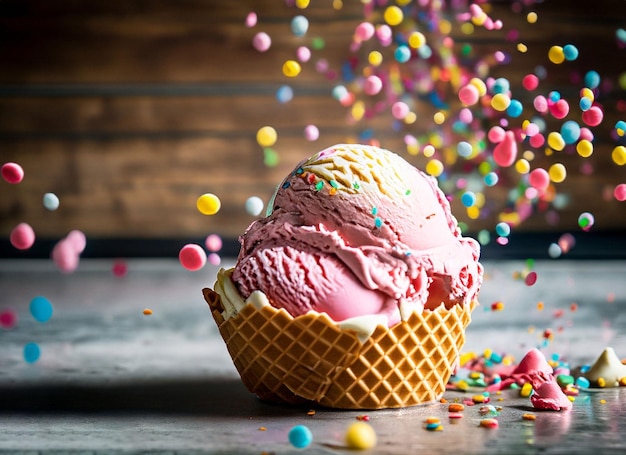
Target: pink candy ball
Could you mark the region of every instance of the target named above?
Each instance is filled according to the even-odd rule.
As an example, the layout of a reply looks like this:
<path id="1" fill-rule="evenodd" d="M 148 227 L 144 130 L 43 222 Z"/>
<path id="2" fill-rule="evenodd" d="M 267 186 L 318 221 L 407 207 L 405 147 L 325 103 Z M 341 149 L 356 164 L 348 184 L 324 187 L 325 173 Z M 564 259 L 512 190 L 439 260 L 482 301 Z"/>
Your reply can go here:
<path id="1" fill-rule="evenodd" d="M 256 50 L 260 52 L 264 52 L 268 50 L 271 46 L 271 38 L 267 33 L 263 32 L 258 32 L 254 37 L 252 42 L 253 46 Z"/>
<path id="2" fill-rule="evenodd" d="M 356 41 L 365 41 L 371 39 L 375 32 L 375 28 L 374 25 L 368 22 L 362 22 L 356 27 L 355 31 L 355 35 Z"/>
<path id="3" fill-rule="evenodd" d="M 488 138 L 490 142 L 494 143 L 498 143 L 502 141 L 504 139 L 505 135 L 505 130 L 502 128 L 498 126 L 493 126 L 488 132 Z"/>
<path id="4" fill-rule="evenodd" d="M 529 123 L 526 128 L 525 130 L 525 134 L 530 137 L 534 136 L 538 133 L 539 133 L 539 126 L 533 123 Z"/>
<path id="5" fill-rule="evenodd" d="M 614 192 L 613 192 L 615 199 L 621 202 L 626 201 L 626 184 L 622 183 L 623 184 L 619 184 L 614 188 Z"/>
<path id="6" fill-rule="evenodd" d="M 182 266 L 186 269 L 190 271 L 196 271 L 202 269 L 205 265 L 207 261 L 207 257 L 206 253 L 202 247 L 196 244 L 187 244 L 180 250 L 179 255 L 179 260 Z"/>
<path id="7" fill-rule="evenodd" d="M 473 120 L 473 115 L 471 110 L 467 108 L 462 108 L 459 112 L 459 119 L 462 123 L 466 124 L 470 124 Z"/>
<path id="8" fill-rule="evenodd" d="M 77 230 L 73 230 L 67 235 L 66 240 L 69 242 L 76 253 L 79 254 L 83 252 L 86 246 L 86 238 L 85 234 L 81 231 Z"/>
<path id="9" fill-rule="evenodd" d="M 594 136 L 592 131 L 588 128 L 584 127 L 580 127 L 580 135 L 579 139 L 582 140 L 584 139 L 590 141 L 590 142 L 594 140 Z"/>
<path id="10" fill-rule="evenodd" d="M 304 46 L 300 46 L 296 51 L 296 55 L 298 60 L 303 63 L 307 62 L 310 60 L 311 56 L 311 52 L 309 48 Z"/>
<path id="11" fill-rule="evenodd" d="M 35 239 L 35 232 L 29 224 L 25 223 L 20 223 L 13 228 L 10 234 L 10 241 L 13 246 L 17 249 L 22 250 L 26 250 L 30 248 L 34 243 Z"/>
<path id="12" fill-rule="evenodd" d="M 458 95 L 459 99 L 465 106 L 469 106 L 473 105 L 477 103 L 479 99 L 479 92 L 477 87 L 471 84 L 469 84 L 462 87 L 459 91 Z"/>
<path id="13" fill-rule="evenodd" d="M 569 105 L 565 99 L 560 99 L 549 106 L 550 113 L 557 119 L 563 119 L 568 115 L 569 111 Z"/>
<path id="14" fill-rule="evenodd" d="M 533 105 L 536 111 L 540 113 L 544 113 L 548 111 L 548 104 L 547 100 L 544 96 L 540 95 L 536 97 L 535 97 L 533 101 Z"/>
<path id="15" fill-rule="evenodd" d="M 307 125 L 304 130 L 304 136 L 306 140 L 311 141 L 316 141 L 319 137 L 319 130 L 317 126 L 310 124 L 312 125 Z"/>
<path id="16" fill-rule="evenodd" d="M 541 168 L 537 168 L 532 170 L 529 174 L 529 184 L 533 187 L 539 190 L 545 190 L 549 185 L 550 180 L 549 173 L 545 169 Z"/>
<path id="17" fill-rule="evenodd" d="M 2 165 L 1 172 L 2 178 L 7 182 L 11 184 L 17 184 L 21 182 L 24 176 L 24 172 L 22 168 L 18 163 L 8 162 Z"/>
<path id="18" fill-rule="evenodd" d="M 111 270 L 113 275 L 118 278 L 122 278 L 127 275 L 128 271 L 128 264 L 123 260 L 118 260 L 114 262 L 114 263 Z"/>
<path id="19" fill-rule="evenodd" d="M 51 254 L 52 259 L 55 265 L 61 272 L 69 274 L 75 271 L 78 267 L 80 258 L 73 244 L 66 237 L 58 242 L 54 247 Z"/>
<path id="20" fill-rule="evenodd" d="M 207 258 L 208 263 L 214 266 L 219 266 L 221 262 L 221 257 L 216 253 L 210 253 Z"/>
<path id="21" fill-rule="evenodd" d="M 4 310 L 0 315 L 0 327 L 7 329 L 10 329 L 16 326 L 17 322 L 17 313 L 12 310 Z"/>
<path id="22" fill-rule="evenodd" d="M 603 111 L 597 106 L 592 106 L 587 110 L 582 113 L 582 118 L 585 123 L 589 126 L 593 127 L 597 126 L 602 122 L 603 118 Z"/>
<path id="23" fill-rule="evenodd" d="M 545 138 L 542 133 L 538 133 L 530 137 L 529 142 L 532 147 L 537 148 L 542 147 L 545 142 Z"/>
<path id="24" fill-rule="evenodd" d="M 220 236 L 216 234 L 209 234 L 205 240 L 205 245 L 208 250 L 214 252 L 220 251 L 223 245 L 223 244 L 222 240 Z"/>
<path id="25" fill-rule="evenodd" d="M 377 27 L 375 32 L 376 36 L 380 42 L 382 46 L 387 46 L 391 44 L 393 34 L 391 29 L 388 25 L 384 24 Z"/>
<path id="26" fill-rule="evenodd" d="M 254 12 L 250 12 L 247 16 L 245 22 L 246 27 L 250 28 L 255 26 L 257 23 L 258 17 L 257 19 L 257 14 Z"/>
<path id="27" fill-rule="evenodd" d="M 375 75 L 370 75 L 372 76 L 367 77 L 364 83 L 363 88 L 364 92 L 368 95 L 372 96 L 378 94 L 381 90 L 383 85 L 382 81 L 379 77 Z"/>
<path id="28" fill-rule="evenodd" d="M 410 110 L 408 105 L 404 102 L 398 101 L 393 104 L 391 109 L 393 117 L 396 119 L 401 120 L 405 118 L 408 114 Z"/>
<path id="29" fill-rule="evenodd" d="M 524 88 L 529 91 L 535 90 L 538 87 L 539 83 L 539 79 L 536 75 L 532 74 L 528 74 L 523 78 L 522 83 Z"/>

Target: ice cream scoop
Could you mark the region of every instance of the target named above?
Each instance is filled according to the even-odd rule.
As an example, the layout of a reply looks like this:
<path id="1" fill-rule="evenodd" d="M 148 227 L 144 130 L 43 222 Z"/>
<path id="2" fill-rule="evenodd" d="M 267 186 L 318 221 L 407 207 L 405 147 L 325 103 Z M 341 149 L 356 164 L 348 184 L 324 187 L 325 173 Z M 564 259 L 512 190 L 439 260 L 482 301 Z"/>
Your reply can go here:
<path id="1" fill-rule="evenodd" d="M 385 316 L 390 327 L 412 312 L 436 308 L 443 304 L 446 308 L 475 301 L 482 281 L 483 268 L 479 262 L 479 244 L 473 239 L 462 236 L 444 193 L 440 190 L 435 179 L 421 172 L 398 155 L 379 147 L 341 144 L 323 150 L 297 166 L 277 188 L 266 217 L 253 222 L 240 238 L 241 248 L 231 279 L 241 296 L 246 299 L 256 291 L 262 292 L 273 307 L 286 309 L 294 318 L 311 310 L 326 314 L 336 321 L 369 315 Z"/>
<path id="2" fill-rule="evenodd" d="M 620 385 L 620 381 L 624 378 L 626 378 L 626 365 L 624 365 L 612 347 L 607 347 L 596 360 L 590 368 L 582 375 L 586 378 L 595 386 L 602 387 L 616 387 Z"/>

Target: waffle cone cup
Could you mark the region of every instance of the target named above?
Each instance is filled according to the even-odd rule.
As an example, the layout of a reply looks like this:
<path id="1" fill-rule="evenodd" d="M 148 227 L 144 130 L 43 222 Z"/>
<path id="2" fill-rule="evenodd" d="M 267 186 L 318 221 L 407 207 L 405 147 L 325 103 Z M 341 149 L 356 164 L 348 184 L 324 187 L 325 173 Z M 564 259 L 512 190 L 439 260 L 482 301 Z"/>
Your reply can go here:
<path id="1" fill-rule="evenodd" d="M 234 317 L 224 318 L 220 295 L 207 287 L 203 293 L 231 357 L 247 389 L 263 400 L 293 404 L 316 404 L 330 408 L 359 409 L 399 408 L 439 400 L 453 371 L 465 340 L 465 329 L 471 320 L 471 312 L 477 303 L 453 306 L 448 310 L 442 305 L 438 309 L 412 313 L 408 319 L 390 327 L 378 325 L 370 337 L 362 341 L 354 330 L 341 328 L 324 313 L 311 312 L 294 318 L 287 311 L 267 305 L 260 307 L 247 303 Z"/>

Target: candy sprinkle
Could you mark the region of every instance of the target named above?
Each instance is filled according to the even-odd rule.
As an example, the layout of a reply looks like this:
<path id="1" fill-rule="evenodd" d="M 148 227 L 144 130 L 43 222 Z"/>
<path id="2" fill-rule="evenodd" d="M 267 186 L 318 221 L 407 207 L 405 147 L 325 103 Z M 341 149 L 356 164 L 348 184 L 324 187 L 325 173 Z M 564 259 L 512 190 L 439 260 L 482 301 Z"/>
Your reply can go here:
<path id="1" fill-rule="evenodd" d="M 481 419 L 479 426 L 485 428 L 489 428 L 494 429 L 499 427 L 498 419 L 492 418 Z"/>
<path id="2" fill-rule="evenodd" d="M 152 315 L 153 313 L 152 309 L 148 308 L 146 308 L 143 310 L 143 314 L 147 316 Z"/>
<path id="3" fill-rule="evenodd" d="M 536 420 L 536 415 L 534 414 L 529 413 L 525 413 L 522 415 L 522 419 L 525 420 L 533 421 Z"/>
<path id="4" fill-rule="evenodd" d="M 460 412 L 464 411 L 465 407 L 463 404 L 459 403 L 451 403 L 448 407 L 448 411 L 451 412 Z"/>

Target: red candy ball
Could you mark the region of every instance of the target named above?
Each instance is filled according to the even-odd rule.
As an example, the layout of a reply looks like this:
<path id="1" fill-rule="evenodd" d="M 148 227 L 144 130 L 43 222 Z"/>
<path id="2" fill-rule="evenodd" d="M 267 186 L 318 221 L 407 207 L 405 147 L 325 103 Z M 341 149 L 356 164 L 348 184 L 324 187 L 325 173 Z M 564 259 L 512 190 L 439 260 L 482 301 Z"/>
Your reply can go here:
<path id="1" fill-rule="evenodd" d="M 6 181 L 11 184 L 16 184 L 21 182 L 24 176 L 24 172 L 22 168 L 18 163 L 9 162 L 2 165 L 1 172 L 2 178 Z"/>

